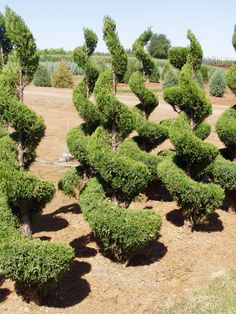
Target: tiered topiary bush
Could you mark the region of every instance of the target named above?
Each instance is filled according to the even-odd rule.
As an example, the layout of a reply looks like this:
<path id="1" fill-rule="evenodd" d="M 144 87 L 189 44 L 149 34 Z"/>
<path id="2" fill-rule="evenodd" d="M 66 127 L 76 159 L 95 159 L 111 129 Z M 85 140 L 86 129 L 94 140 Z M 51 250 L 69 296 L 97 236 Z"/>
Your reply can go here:
<path id="1" fill-rule="evenodd" d="M 74 256 L 73 249 L 68 246 L 54 244 L 37 240 L 31 240 L 32 235 L 31 224 L 40 214 L 45 205 L 51 200 L 55 192 L 55 188 L 53 184 L 38 178 L 26 170 L 36 155 L 35 150 L 45 132 L 45 126 L 42 118 L 38 116 L 25 104 L 17 99 L 16 93 L 11 93 L 12 86 L 8 86 L 3 73 L 1 77 L 5 84 L 0 83 L 1 88 L 0 93 L 0 269 L 7 276 L 15 281 L 20 288 L 26 289 L 32 294 L 31 296 L 36 301 L 36 297 L 47 288 L 58 281 L 60 277 L 69 267 Z M 11 18 L 19 23 L 13 23 L 15 28 L 24 25 L 20 17 L 8 8 L 7 14 L 11 13 Z M 21 90 L 21 99 L 23 99 L 23 90 Z M 25 46 L 24 41 L 20 45 Z M 24 59 L 24 55 L 20 56 Z"/>
<path id="2" fill-rule="evenodd" d="M 195 76 L 201 65 L 202 57 L 202 50 L 194 35 L 189 30 L 188 35 L 190 42 L 189 52 L 187 62 L 182 68 L 180 74 L 180 81 L 178 86 L 171 87 L 164 89 L 164 99 L 172 106 L 175 111 L 179 113 L 179 117 L 172 124 L 169 131 L 169 136 L 175 150 L 167 155 L 165 159 L 157 167 L 158 176 L 181 207 L 186 220 L 190 221 L 191 225 L 200 223 L 207 219 L 210 213 L 214 212 L 215 209 L 221 205 L 224 197 L 224 191 L 219 185 L 209 182 L 209 176 L 206 176 L 206 170 L 216 159 L 219 152 L 215 146 L 204 142 L 210 132 L 210 127 L 204 120 L 208 117 L 212 110 L 211 105 L 207 99 L 204 92 L 198 85 L 195 80 Z"/>
<path id="3" fill-rule="evenodd" d="M 124 141 L 131 132 L 139 125 L 140 132 L 144 138 L 146 134 L 156 134 L 156 125 L 147 127 L 147 120 L 136 110 L 131 110 L 115 97 L 117 82 L 122 79 L 126 69 L 127 59 L 125 52 L 118 39 L 115 22 L 109 17 L 104 17 L 104 38 L 112 57 L 112 70 L 107 70 L 101 73 L 95 85 L 94 90 L 90 89 L 90 95 L 93 91 L 96 100 L 96 104 L 88 100 L 88 87 L 89 81 L 87 77 L 74 89 L 73 101 L 77 110 L 85 123 L 69 131 L 67 138 L 67 143 L 71 153 L 80 161 L 80 166 L 66 173 L 58 185 L 69 195 L 80 195 L 80 203 L 84 216 L 89 223 L 95 235 L 103 245 L 103 249 L 113 254 L 118 260 L 126 261 L 136 254 L 149 243 L 157 238 L 161 225 L 161 219 L 160 215 L 150 210 L 128 209 L 129 204 L 139 193 L 144 191 L 155 170 L 156 163 L 146 152 L 144 156 L 135 142 L 131 142 L 133 153 L 127 148 L 126 143 L 129 147 L 129 141 Z M 140 95 L 144 92 L 150 103 L 140 107 L 147 117 L 158 103 L 156 98 L 144 89 L 142 74 L 136 73 L 136 77 L 141 86 Z M 74 54 L 77 63 L 81 64 L 81 56 L 85 56 L 84 67 L 89 60 L 89 55 L 79 54 L 77 48 Z M 166 130 L 160 127 L 162 134 L 153 142 L 157 142 L 166 135 Z M 143 121 L 143 132 L 141 128 L 141 121 Z M 86 47 L 88 45 L 85 37 Z"/>

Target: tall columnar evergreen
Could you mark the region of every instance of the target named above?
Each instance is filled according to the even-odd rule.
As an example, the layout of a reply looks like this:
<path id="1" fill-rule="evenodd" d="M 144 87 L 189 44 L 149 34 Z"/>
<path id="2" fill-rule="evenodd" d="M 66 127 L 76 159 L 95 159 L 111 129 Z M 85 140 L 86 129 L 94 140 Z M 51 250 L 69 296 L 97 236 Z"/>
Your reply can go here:
<path id="1" fill-rule="evenodd" d="M 224 191 L 220 186 L 213 183 L 204 183 L 209 179 L 209 175 L 207 176 L 208 166 L 215 162 L 219 152 L 215 146 L 204 142 L 210 132 L 210 126 L 204 120 L 211 114 L 212 110 L 211 105 L 206 98 L 204 91 L 198 85 L 194 79 L 196 71 L 200 68 L 202 55 L 202 51 L 200 45 L 191 31 L 188 31 L 188 37 L 190 40 L 189 52 L 187 62 L 182 68 L 180 74 L 180 81 L 178 86 L 171 87 L 164 89 L 164 99 L 179 113 L 179 117 L 172 123 L 169 132 L 169 137 L 175 149 L 174 152 L 167 154 L 167 158 L 160 163 L 157 168 L 158 176 L 165 185 L 173 197 L 179 204 L 182 208 L 183 213 L 186 219 L 190 221 L 192 225 L 199 223 L 207 219 L 208 215 L 221 205 L 224 195 Z M 201 180 L 205 181 L 202 184 Z"/>
<path id="2" fill-rule="evenodd" d="M 1 12 L 0 15 L 0 55 L 1 53 L 0 60 L 0 67 L 7 63 L 8 57 L 9 52 L 12 50 L 12 46 L 11 42 L 6 33 L 5 17 L 4 16 Z"/>
<path id="3" fill-rule="evenodd" d="M 136 128 L 136 115 L 140 116 L 140 120 L 146 121 L 143 117 L 123 104 L 114 96 L 114 72 L 116 77 L 125 72 L 124 55 L 120 55 L 120 61 L 116 52 L 114 52 L 112 69 L 101 73 L 95 85 L 94 92 L 96 103 L 90 102 L 86 97 L 86 90 L 88 82 L 85 80 L 75 88 L 73 95 L 73 101 L 78 112 L 84 120 L 83 124 L 69 131 L 67 138 L 67 143 L 71 153 L 80 161 L 80 166 L 73 170 L 69 170 L 59 182 L 59 186 L 69 195 L 80 195 L 80 205 L 85 218 L 89 223 L 95 235 L 101 242 L 105 250 L 109 251 L 119 260 L 128 260 L 150 242 L 156 239 L 161 226 L 161 220 L 160 215 L 149 210 L 128 209 L 129 204 L 139 193 L 143 192 L 155 173 L 156 159 L 152 159 L 147 153 L 143 154 L 135 143 L 125 139 Z M 111 45 L 117 45 L 121 52 L 123 51 L 115 33 L 115 23 L 111 18 L 105 17 L 104 22 L 104 37 L 109 47 L 113 50 Z M 78 57 L 77 63 L 81 62 Z"/>
<path id="4" fill-rule="evenodd" d="M 126 52 L 119 40 L 118 35 L 116 31 L 116 24 L 114 20 L 110 17 L 105 15 L 104 19 L 103 32 L 103 37 L 106 44 L 111 55 L 112 61 L 113 84 L 113 93 L 115 96 L 117 89 L 117 82 L 122 80 L 124 76 L 127 67 L 128 57 Z"/>
<path id="5" fill-rule="evenodd" d="M 97 36 L 91 29 L 85 28 L 84 31 L 85 44 L 82 46 L 75 49 L 73 54 L 74 60 L 84 71 L 85 78 L 84 79 L 80 84 L 78 88 L 83 88 L 83 86 L 86 86 L 86 97 L 89 98 L 92 93 L 97 79 L 99 74 L 98 70 L 92 62 L 90 57 L 91 57 L 96 48 L 97 42 L 98 41 Z"/>
<path id="6" fill-rule="evenodd" d="M 6 32 L 7 36 L 10 40 L 14 50 L 16 51 L 16 57 L 19 69 L 19 84 L 18 88 L 19 96 L 20 100 L 23 101 L 24 93 L 24 89 L 26 85 L 30 83 L 33 79 L 34 74 L 37 68 L 39 58 L 37 54 L 37 49 L 35 41 L 33 35 L 20 16 L 19 16 L 7 6 L 5 13 L 5 18 Z"/>
<path id="7" fill-rule="evenodd" d="M 231 66 L 231 67 L 227 73 L 227 82 L 228 86 L 236 96 L 236 66 L 235 64 Z M 233 46 L 236 51 L 236 24 L 234 27 L 234 31 L 232 41 Z"/>

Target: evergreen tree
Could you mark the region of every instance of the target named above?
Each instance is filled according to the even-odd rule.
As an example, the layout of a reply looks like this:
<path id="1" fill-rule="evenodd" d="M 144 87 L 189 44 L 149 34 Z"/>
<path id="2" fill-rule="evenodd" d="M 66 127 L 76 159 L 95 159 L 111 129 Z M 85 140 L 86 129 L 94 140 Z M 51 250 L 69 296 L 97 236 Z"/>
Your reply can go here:
<path id="1" fill-rule="evenodd" d="M 161 59 L 167 59 L 168 55 L 168 52 L 171 46 L 171 42 L 170 41 L 166 36 L 165 34 L 153 34 L 150 39 L 150 43 L 148 46 L 148 51 L 150 55 L 154 58 Z"/>
<path id="2" fill-rule="evenodd" d="M 188 30 L 188 37 L 190 40 L 189 52 L 187 62 L 182 68 L 180 74 L 180 81 L 178 86 L 171 87 L 164 89 L 164 99 L 179 113 L 179 117 L 171 124 L 169 131 L 169 136 L 172 143 L 175 148 L 175 152 L 169 152 L 164 160 L 159 164 L 157 169 L 158 175 L 169 191 L 173 198 L 177 200 L 182 209 L 184 217 L 190 222 L 192 226 L 206 220 L 209 214 L 213 212 L 223 202 L 224 192 L 220 186 L 213 183 L 207 184 L 199 181 L 209 179 L 208 167 L 213 164 L 216 159 L 219 152 L 214 145 L 203 142 L 208 136 L 210 132 L 210 127 L 204 120 L 212 113 L 211 105 L 206 98 L 204 91 L 197 84 L 195 80 L 195 76 L 201 65 L 202 50 L 193 33 Z"/>
<path id="3" fill-rule="evenodd" d="M 230 69 L 228 70 L 227 75 L 227 82 L 228 86 L 236 96 L 236 64 L 232 65 Z M 236 51 L 236 26 L 235 24 L 234 31 L 232 41 L 232 43 Z"/>
<path id="4" fill-rule="evenodd" d="M 18 88 L 20 100 L 23 101 L 24 94 L 24 90 L 25 86 L 31 82 L 38 65 L 38 61 L 39 59 L 37 53 L 37 48 L 32 34 L 27 26 L 20 16 L 19 16 L 7 6 L 5 14 L 6 33 L 12 44 L 13 48 L 16 52 L 16 58 L 18 63 L 19 71 L 19 84 Z"/>
<path id="5" fill-rule="evenodd" d="M 80 166 L 73 170 L 69 170 L 63 177 L 59 183 L 59 187 L 64 190 L 67 194 L 80 196 L 80 206 L 94 233 L 100 240 L 105 250 L 110 251 L 118 260 L 127 261 L 145 246 L 156 238 L 161 226 L 161 219 L 159 215 L 149 210 L 132 210 L 128 208 L 129 204 L 139 193 L 144 191 L 147 184 L 152 178 L 156 160 L 144 152 L 144 156 L 136 144 L 132 142 L 133 151 L 138 152 L 139 156 L 135 153 L 133 158 L 126 151 L 125 143 L 130 141 L 124 141 L 136 126 L 136 119 L 139 114 L 139 120 L 147 121 L 135 110 L 131 110 L 117 99 L 114 94 L 114 75 L 118 78 L 120 74 L 125 72 L 124 61 L 124 55 L 120 55 L 121 60 L 114 52 L 112 70 L 107 70 L 99 75 L 93 91 L 96 103 L 90 102 L 86 97 L 86 93 L 88 81 L 85 80 L 76 87 L 73 94 L 73 102 L 84 122 L 83 124 L 69 131 L 67 138 L 67 143 L 71 153 L 80 161 Z M 114 44 L 116 40 L 119 50 L 122 51 L 120 43 L 117 43 L 117 36 L 115 32 L 115 23 L 111 18 L 105 17 L 104 22 L 104 37 L 107 42 Z M 151 95 L 154 107 L 158 100 Z M 82 61 L 87 58 L 85 54 L 81 54 Z M 145 107 L 147 114 L 151 110 Z M 77 63 L 81 62 L 78 57 Z"/>
<path id="6" fill-rule="evenodd" d="M 0 48 L 1 58 L 0 65 L 2 66 L 7 63 L 8 57 L 9 52 L 12 50 L 12 46 L 11 42 L 6 33 L 5 17 L 4 16 L 1 12 L 0 15 Z"/>

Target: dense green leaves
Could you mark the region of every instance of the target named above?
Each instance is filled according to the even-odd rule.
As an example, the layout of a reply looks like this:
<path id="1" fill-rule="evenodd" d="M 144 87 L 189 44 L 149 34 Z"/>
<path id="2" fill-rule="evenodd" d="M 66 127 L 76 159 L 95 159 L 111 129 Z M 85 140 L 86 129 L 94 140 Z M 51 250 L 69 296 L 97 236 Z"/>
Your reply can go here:
<path id="1" fill-rule="evenodd" d="M 95 235 L 101 242 L 105 251 L 109 251 L 119 260 L 123 261 L 127 260 L 136 254 L 150 242 L 156 240 L 161 226 L 161 219 L 160 215 L 149 210 L 124 209 L 124 208 L 117 206 L 113 206 L 105 199 L 105 192 L 100 182 L 96 178 L 92 178 L 81 194 L 80 199 L 81 208 Z"/>
<path id="2" fill-rule="evenodd" d="M 227 82 L 228 86 L 236 96 L 236 65 L 234 65 L 228 70 L 227 75 Z"/>
<path id="3" fill-rule="evenodd" d="M 209 90 L 211 95 L 214 96 L 219 97 L 223 97 L 224 94 L 226 90 L 227 84 L 226 86 L 226 81 L 224 72 L 221 70 L 216 70 L 211 77 L 209 83 Z"/>
<path id="4" fill-rule="evenodd" d="M 188 29 L 187 36 L 190 41 L 190 45 L 188 49 L 188 61 L 191 65 L 193 73 L 195 73 L 200 69 L 202 61 L 203 56 L 203 52 L 201 47 L 194 34 L 189 30 Z"/>
<path id="5" fill-rule="evenodd" d="M 3 14 L 1 12 L 0 15 L 0 44 L 1 56 L 0 63 L 0 67 L 7 63 L 9 53 L 12 49 L 12 44 L 6 32 L 5 18 Z"/>
<path id="6" fill-rule="evenodd" d="M 104 23 L 103 28 L 103 35 L 104 41 L 105 41 L 112 58 L 112 68 L 118 81 L 121 81 L 123 78 L 126 70 L 128 57 L 125 50 L 121 44 L 119 40 L 118 35 L 116 31 L 116 26 L 115 22 L 111 17 L 107 16 L 105 16 L 103 22 Z"/>
<path id="7" fill-rule="evenodd" d="M 148 51 L 151 56 L 158 59 L 167 59 L 168 55 L 168 52 L 171 46 L 170 40 L 167 38 L 165 34 L 152 34 L 151 38 L 150 39 L 150 43 L 148 46 Z"/>
<path id="8" fill-rule="evenodd" d="M 170 62 L 175 68 L 180 69 L 184 66 L 183 65 L 187 62 L 188 50 L 190 48 L 184 47 L 173 47 L 169 49 L 168 54 L 168 58 Z"/>

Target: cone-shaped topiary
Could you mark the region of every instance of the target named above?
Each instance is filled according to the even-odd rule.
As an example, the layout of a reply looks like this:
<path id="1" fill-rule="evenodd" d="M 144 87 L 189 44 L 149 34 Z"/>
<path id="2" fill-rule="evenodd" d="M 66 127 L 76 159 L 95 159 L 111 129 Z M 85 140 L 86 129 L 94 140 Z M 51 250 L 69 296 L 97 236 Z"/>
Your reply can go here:
<path id="1" fill-rule="evenodd" d="M 53 87 L 62 88 L 68 88 L 72 86 L 73 80 L 73 76 L 69 69 L 68 65 L 66 61 L 62 60 L 61 62 L 57 64 L 56 68 L 53 73 L 52 76 L 52 85 Z"/>
<path id="2" fill-rule="evenodd" d="M 227 84 L 226 86 L 226 81 L 224 73 L 222 70 L 216 70 L 211 77 L 210 81 L 209 82 L 209 90 L 211 95 L 214 96 L 219 97 L 223 97 L 224 94 L 226 90 Z"/>
<path id="3" fill-rule="evenodd" d="M 160 179 L 165 185 L 170 193 L 182 208 L 185 219 L 189 220 L 192 225 L 200 223 L 207 219 L 208 215 L 214 211 L 222 203 L 224 196 L 224 192 L 222 188 L 215 184 L 209 184 L 198 182 L 203 178 L 205 183 L 207 180 L 206 175 L 208 167 L 214 163 L 217 157 L 219 151 L 216 147 L 202 141 L 210 134 L 210 127 L 204 120 L 212 112 L 211 105 L 205 95 L 204 90 L 199 87 L 195 80 L 196 74 L 201 65 L 202 54 L 202 50 L 200 46 L 192 32 L 188 30 L 188 37 L 191 42 L 188 49 L 189 53 L 186 64 L 181 68 L 179 85 L 164 89 L 164 99 L 179 113 L 179 117 L 171 124 L 169 131 L 169 137 L 176 151 L 160 163 L 157 168 L 157 172 Z"/>
<path id="4" fill-rule="evenodd" d="M 42 65 L 39 65 L 34 75 L 33 83 L 35 86 L 50 87 L 51 85 L 51 78 L 49 73 L 46 67 Z"/>
<path id="5" fill-rule="evenodd" d="M 123 54 L 123 49 L 118 40 L 115 30 L 115 23 L 110 17 L 104 17 L 104 38 L 108 47 L 112 52 L 112 62 L 113 68 L 102 72 L 96 82 L 93 92 L 96 102 L 91 102 L 86 98 L 87 80 L 83 80 L 75 89 L 73 95 L 73 102 L 84 122 L 83 124 L 69 131 L 67 138 L 67 143 L 71 153 L 80 161 L 80 167 L 66 173 L 59 183 L 59 187 L 63 189 L 68 195 L 80 195 L 80 203 L 84 216 L 88 221 L 94 233 L 99 239 L 104 249 L 109 251 L 119 260 L 124 261 L 130 258 L 149 243 L 157 238 L 161 225 L 160 215 L 151 211 L 143 210 L 135 210 L 127 208 L 135 196 L 144 191 L 148 183 L 153 178 L 158 159 L 149 157 L 148 153 L 144 156 L 132 139 L 130 143 L 137 154 L 132 154 L 126 150 L 124 140 L 137 127 L 137 118 L 145 127 L 146 120 L 137 112 L 127 107 L 115 97 L 114 83 L 125 73 L 126 65 L 126 54 Z M 136 78 L 139 86 L 137 93 L 143 96 L 143 106 L 139 109 L 144 111 L 148 116 L 158 102 L 157 98 L 144 88 L 142 75 L 138 73 Z M 83 53 L 77 55 L 77 63 L 86 63 L 89 56 Z M 159 126 L 163 134 L 158 136 L 166 136 L 166 129 Z M 155 135 L 156 124 L 152 131 Z"/>

